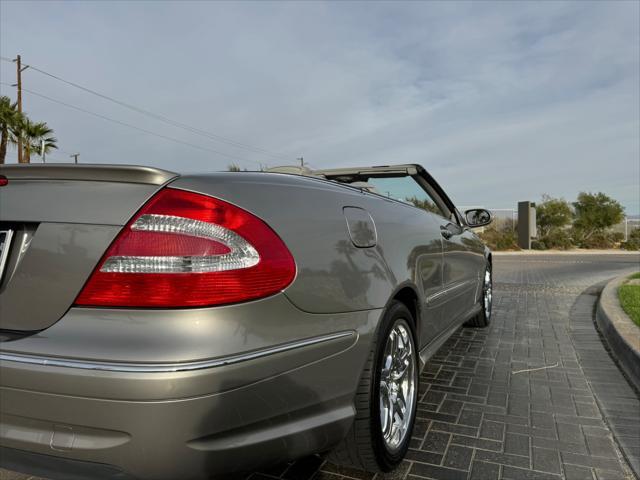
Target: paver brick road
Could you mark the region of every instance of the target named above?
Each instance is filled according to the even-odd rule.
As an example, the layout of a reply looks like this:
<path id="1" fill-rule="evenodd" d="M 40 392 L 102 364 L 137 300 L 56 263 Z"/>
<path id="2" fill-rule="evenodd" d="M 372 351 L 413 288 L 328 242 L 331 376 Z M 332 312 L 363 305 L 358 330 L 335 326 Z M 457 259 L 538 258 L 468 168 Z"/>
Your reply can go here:
<path id="1" fill-rule="evenodd" d="M 494 263 L 495 292 L 493 322 L 487 330 L 461 329 L 444 345 L 426 367 L 422 375 L 417 420 L 407 459 L 398 471 L 388 476 L 394 480 L 453 480 L 530 479 L 609 480 L 634 478 L 630 465 L 640 472 L 640 401 L 608 354 L 594 326 L 593 315 L 599 284 L 617 275 L 640 269 L 640 255 L 539 255 L 496 255 Z M 316 456 L 249 476 L 253 480 L 281 479 L 290 480 L 374 480 L 371 474 L 337 467 Z M 0 480 L 26 480 L 28 476 L 0 471 Z"/>

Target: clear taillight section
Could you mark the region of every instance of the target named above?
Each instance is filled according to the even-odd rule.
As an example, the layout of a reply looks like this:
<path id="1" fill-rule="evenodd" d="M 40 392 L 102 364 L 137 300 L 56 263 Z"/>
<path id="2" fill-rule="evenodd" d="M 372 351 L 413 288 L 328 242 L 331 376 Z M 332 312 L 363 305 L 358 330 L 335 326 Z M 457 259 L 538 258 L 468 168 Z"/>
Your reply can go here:
<path id="1" fill-rule="evenodd" d="M 261 220 L 240 208 L 215 198 L 181 190 L 166 188 L 153 197 L 134 217 L 114 241 L 76 300 L 76 304 L 82 306 L 127 307 L 160 307 L 171 308 L 219 305 L 257 299 L 276 293 L 290 284 L 295 275 L 295 262 L 281 239 Z"/>
<path id="2" fill-rule="evenodd" d="M 168 215 L 143 214 L 130 227 L 132 233 L 122 245 L 113 252 L 113 256 L 106 259 L 100 269 L 101 272 L 138 273 L 209 273 L 253 267 L 259 263 L 260 256 L 254 247 L 238 234 L 221 226 L 187 218 Z M 165 255 L 148 255 L 153 249 L 146 245 L 151 242 L 160 247 L 159 251 Z M 154 235 L 138 232 L 152 232 L 158 234 Z"/>

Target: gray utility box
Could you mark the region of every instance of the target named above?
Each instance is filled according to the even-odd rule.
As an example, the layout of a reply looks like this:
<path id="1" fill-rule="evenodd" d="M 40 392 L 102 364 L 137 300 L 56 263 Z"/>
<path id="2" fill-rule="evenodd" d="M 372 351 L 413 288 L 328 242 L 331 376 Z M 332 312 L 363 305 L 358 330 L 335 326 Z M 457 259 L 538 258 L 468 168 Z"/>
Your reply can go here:
<path id="1" fill-rule="evenodd" d="M 518 246 L 523 249 L 531 249 L 531 239 L 537 237 L 537 227 L 535 203 L 527 201 L 518 202 L 518 221 L 517 225 L 518 237 Z"/>

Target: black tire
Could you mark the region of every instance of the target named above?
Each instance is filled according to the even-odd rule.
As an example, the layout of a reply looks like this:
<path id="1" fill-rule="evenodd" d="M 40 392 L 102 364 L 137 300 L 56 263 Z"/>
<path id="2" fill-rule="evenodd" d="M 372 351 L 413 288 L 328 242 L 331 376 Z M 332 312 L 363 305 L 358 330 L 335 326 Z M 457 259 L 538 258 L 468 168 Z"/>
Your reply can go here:
<path id="1" fill-rule="evenodd" d="M 483 283 L 482 294 L 479 302 L 480 306 L 480 312 L 465 323 L 464 326 L 474 328 L 486 328 L 491 323 L 492 309 L 492 300 L 489 301 L 488 312 L 485 308 L 485 296 L 487 292 L 487 288 L 489 288 L 492 294 L 492 270 L 491 263 L 487 262 L 485 273 L 485 277 L 488 272 L 489 278 L 488 286 L 484 278 Z"/>
<path id="2" fill-rule="evenodd" d="M 345 438 L 329 455 L 329 460 L 334 463 L 353 468 L 375 472 L 388 472 L 394 469 L 405 457 L 410 442 L 416 415 L 419 369 L 415 331 L 415 320 L 407 307 L 402 302 L 394 301 L 387 310 L 379 326 L 377 336 L 373 344 L 357 389 L 355 398 L 356 416 L 352 427 Z M 415 381 L 413 408 L 409 427 L 399 447 L 390 452 L 383 438 L 380 414 L 380 376 L 386 341 L 392 329 L 399 324 L 408 326 L 412 347 Z"/>

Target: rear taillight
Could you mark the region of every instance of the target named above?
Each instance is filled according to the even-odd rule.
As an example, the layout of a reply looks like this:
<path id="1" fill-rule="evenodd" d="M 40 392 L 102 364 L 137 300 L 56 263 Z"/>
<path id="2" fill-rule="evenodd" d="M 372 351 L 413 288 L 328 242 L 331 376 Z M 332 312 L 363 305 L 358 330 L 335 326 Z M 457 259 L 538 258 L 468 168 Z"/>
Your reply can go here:
<path id="1" fill-rule="evenodd" d="M 168 308 L 210 306 L 240 302 L 264 297 L 282 290 L 294 280 L 296 268 L 292 255 L 277 234 L 261 220 L 248 212 L 226 202 L 208 196 L 166 187 L 152 198 L 134 217 L 113 242 L 74 303 L 81 306 L 122 307 L 161 307 Z"/>

